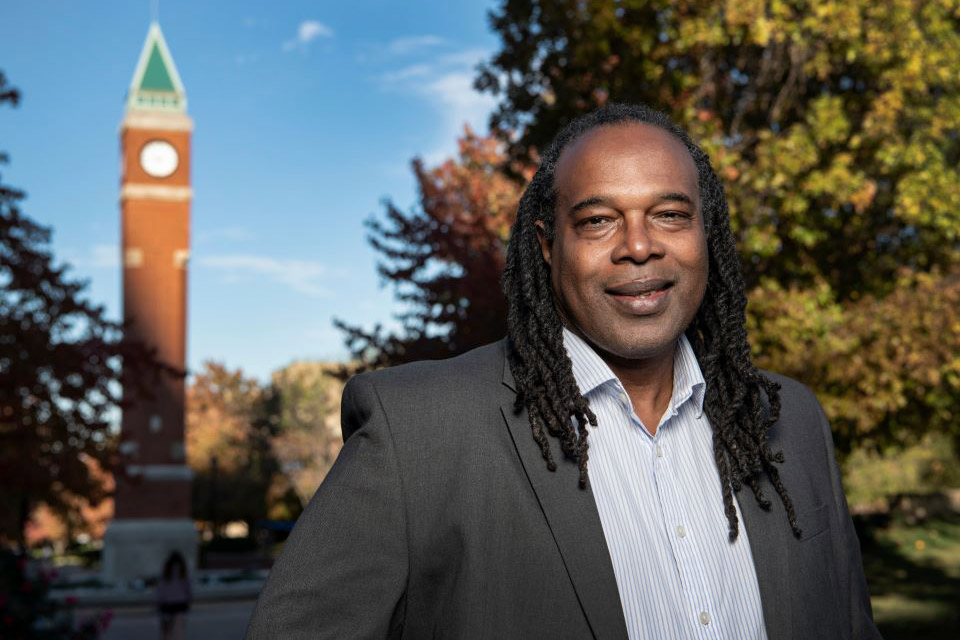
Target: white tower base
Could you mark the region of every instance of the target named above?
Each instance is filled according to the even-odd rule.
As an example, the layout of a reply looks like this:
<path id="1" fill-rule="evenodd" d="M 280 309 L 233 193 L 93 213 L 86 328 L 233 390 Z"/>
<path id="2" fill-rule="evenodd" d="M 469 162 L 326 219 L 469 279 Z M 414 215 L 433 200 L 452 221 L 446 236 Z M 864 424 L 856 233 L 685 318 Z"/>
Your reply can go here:
<path id="1" fill-rule="evenodd" d="M 195 575 L 197 564 L 198 534 L 191 519 L 141 519 L 113 520 L 105 530 L 102 557 L 101 579 L 105 583 L 121 583 L 138 578 L 156 578 L 162 573 L 163 565 L 171 551 L 179 551 L 185 559 L 190 576 Z"/>

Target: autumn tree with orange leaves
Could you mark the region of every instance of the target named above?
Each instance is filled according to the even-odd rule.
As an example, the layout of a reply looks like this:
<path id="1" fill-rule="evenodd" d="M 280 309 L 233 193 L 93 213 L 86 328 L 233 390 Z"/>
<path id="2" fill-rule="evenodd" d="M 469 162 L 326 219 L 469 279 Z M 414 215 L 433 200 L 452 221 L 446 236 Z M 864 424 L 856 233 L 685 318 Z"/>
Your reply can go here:
<path id="1" fill-rule="evenodd" d="M 493 138 L 480 136 L 467 129 L 459 142 L 459 156 L 428 169 L 419 158 L 411 163 L 419 188 L 420 206 L 407 213 L 388 200 L 383 218 L 371 217 L 367 222 L 370 243 L 384 258 L 377 268 L 384 281 L 393 286 L 405 310 L 398 315 L 404 329 L 399 334 L 385 334 L 379 326 L 370 332 L 336 321 L 336 325 L 345 331 L 349 348 L 365 366 L 376 367 L 417 360 L 449 357 L 500 338 L 506 333 L 506 302 L 499 287 L 510 229 L 523 184 L 503 173 L 506 158 L 501 144 Z M 514 172 L 529 179 L 533 175 L 524 165 L 514 164 Z"/>
<path id="2" fill-rule="evenodd" d="M 301 505 L 274 452 L 273 443 L 280 431 L 280 401 L 278 391 L 273 386 L 261 386 L 256 379 L 246 377 L 241 370 L 231 370 L 219 363 L 205 362 L 187 389 L 186 441 L 187 461 L 194 472 L 193 493 L 193 509 L 195 518 L 209 523 L 214 534 L 226 521 L 243 520 L 249 525 L 266 518 L 292 519 L 299 515 Z"/>

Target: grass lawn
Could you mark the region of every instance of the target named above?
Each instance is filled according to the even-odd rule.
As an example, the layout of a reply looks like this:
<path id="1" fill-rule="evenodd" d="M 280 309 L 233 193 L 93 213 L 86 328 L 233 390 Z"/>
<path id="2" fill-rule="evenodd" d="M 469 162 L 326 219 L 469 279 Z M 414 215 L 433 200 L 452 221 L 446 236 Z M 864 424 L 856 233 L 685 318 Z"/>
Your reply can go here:
<path id="1" fill-rule="evenodd" d="M 884 527 L 860 532 L 865 571 L 871 593 L 875 619 L 885 639 L 960 639 L 960 514 L 953 514 L 911 526 L 896 520 Z"/>

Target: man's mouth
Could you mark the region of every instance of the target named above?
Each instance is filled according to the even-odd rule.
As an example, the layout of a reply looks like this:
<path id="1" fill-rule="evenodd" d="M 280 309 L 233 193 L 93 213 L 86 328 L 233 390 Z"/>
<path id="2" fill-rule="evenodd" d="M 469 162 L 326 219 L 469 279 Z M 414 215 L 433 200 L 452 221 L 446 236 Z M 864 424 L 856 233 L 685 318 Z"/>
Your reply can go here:
<path id="1" fill-rule="evenodd" d="M 636 280 L 606 288 L 607 293 L 618 296 L 626 296 L 638 298 L 646 298 L 658 292 L 663 291 L 673 286 L 674 282 L 670 280 L 658 278 L 656 279 Z"/>
<path id="2" fill-rule="evenodd" d="M 605 291 L 617 307 L 624 313 L 631 316 L 654 316 L 664 311 L 668 304 L 669 292 L 675 282 L 671 280 L 658 278 L 652 279 L 636 280 L 608 287 Z"/>

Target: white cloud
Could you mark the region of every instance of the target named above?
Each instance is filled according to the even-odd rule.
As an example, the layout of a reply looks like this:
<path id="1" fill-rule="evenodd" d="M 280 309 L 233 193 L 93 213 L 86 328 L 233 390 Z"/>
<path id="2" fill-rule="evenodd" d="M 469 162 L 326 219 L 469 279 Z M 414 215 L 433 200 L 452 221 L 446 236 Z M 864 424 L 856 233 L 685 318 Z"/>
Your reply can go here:
<path id="1" fill-rule="evenodd" d="M 280 259 L 248 254 L 234 254 L 232 255 L 209 256 L 198 259 L 199 266 L 213 268 L 224 272 L 230 281 L 241 282 L 248 276 L 261 276 L 286 286 L 300 293 L 313 297 L 331 297 L 332 291 L 323 282 L 337 274 L 321 262 L 287 259 Z"/>
<path id="2" fill-rule="evenodd" d="M 298 38 L 300 42 L 306 43 L 318 37 L 333 37 L 333 31 L 327 26 L 317 21 L 311 20 L 300 23 L 298 30 Z"/>
<path id="3" fill-rule="evenodd" d="M 334 33 L 332 29 L 326 25 L 316 20 L 307 20 L 300 23 L 298 27 L 296 37 L 283 43 L 283 51 L 290 51 L 295 49 L 306 50 L 308 44 L 312 41 L 318 38 L 328 38 L 333 37 Z"/>
<path id="4" fill-rule="evenodd" d="M 414 64 L 403 68 L 397 71 L 384 74 L 381 79 L 386 84 L 393 84 L 416 78 L 421 78 L 429 76 L 433 73 L 434 67 L 429 64 Z"/>
<path id="5" fill-rule="evenodd" d="M 392 54 L 397 55 L 407 55 L 427 48 L 445 45 L 447 42 L 444 38 L 434 35 L 421 35 L 398 38 L 390 42 L 387 46 L 387 51 Z"/>
<path id="6" fill-rule="evenodd" d="M 430 164 L 437 164 L 452 154 L 455 139 L 462 135 L 464 125 L 470 125 L 474 131 L 486 131 L 488 118 L 496 103 L 494 96 L 477 92 L 473 87 L 474 76 L 472 72 L 463 71 L 444 74 L 423 86 L 424 92 L 434 98 L 445 107 L 443 115 L 444 121 L 442 133 L 446 141 L 438 147 L 424 153 L 424 160 Z"/>
<path id="7" fill-rule="evenodd" d="M 456 139 L 462 135 L 464 124 L 470 125 L 475 131 L 486 132 L 488 116 L 497 102 L 493 96 L 477 92 L 473 87 L 476 65 L 488 56 L 488 51 L 480 49 L 466 49 L 439 56 L 430 61 L 407 66 L 380 76 L 381 87 L 387 91 L 400 91 L 421 96 L 427 104 L 437 112 L 439 117 L 436 138 L 432 148 L 421 153 L 427 164 L 436 164 L 456 152 Z"/>

